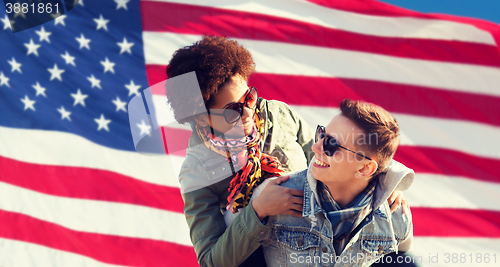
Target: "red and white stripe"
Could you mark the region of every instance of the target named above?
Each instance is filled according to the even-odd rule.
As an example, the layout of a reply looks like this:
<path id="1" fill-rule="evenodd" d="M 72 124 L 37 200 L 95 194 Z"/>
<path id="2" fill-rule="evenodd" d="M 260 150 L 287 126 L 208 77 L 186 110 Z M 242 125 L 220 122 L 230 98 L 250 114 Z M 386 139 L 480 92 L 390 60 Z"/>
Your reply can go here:
<path id="1" fill-rule="evenodd" d="M 224 35 L 237 40 L 252 52 L 258 69 L 249 81 L 264 98 L 280 100 L 290 104 L 314 128 L 317 123 L 326 124 L 338 111 L 338 105 L 343 98 L 364 99 L 378 104 L 395 114 L 402 130 L 401 144 L 395 159 L 416 170 L 417 175 L 412 187 L 405 194 L 412 207 L 414 226 L 414 250 L 426 266 L 450 266 L 445 261 L 445 253 L 473 253 L 472 261 L 453 263 L 453 266 L 494 266 L 493 253 L 500 260 L 500 177 L 496 168 L 500 163 L 500 91 L 500 26 L 485 21 L 441 15 L 421 14 L 373 1 L 350 0 L 334 1 L 320 0 L 212 1 L 192 0 L 174 1 L 141 1 L 146 68 L 150 86 L 165 80 L 165 67 L 175 50 L 198 40 L 204 34 Z M 34 130 L 22 130 L 0 127 L 0 143 L 0 266 L 197 266 L 183 213 L 177 175 L 185 153 L 180 148 L 170 149 L 169 155 L 147 156 L 100 146 L 73 134 Z M 167 136 L 175 136 L 180 147 L 186 146 L 190 127 L 176 125 L 165 101 L 162 90 L 152 88 L 158 120 Z M 490 254 L 490 263 L 477 263 L 476 253 Z M 439 263 L 435 263 L 428 257 L 439 255 Z"/>

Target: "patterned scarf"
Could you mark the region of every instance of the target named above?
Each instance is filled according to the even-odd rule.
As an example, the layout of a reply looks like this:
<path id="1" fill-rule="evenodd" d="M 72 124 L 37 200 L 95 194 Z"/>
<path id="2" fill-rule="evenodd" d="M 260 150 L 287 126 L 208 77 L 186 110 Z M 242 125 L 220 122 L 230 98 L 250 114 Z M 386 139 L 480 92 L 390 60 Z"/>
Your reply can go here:
<path id="1" fill-rule="evenodd" d="M 209 127 L 202 127 L 197 124 L 196 129 L 197 133 L 200 138 L 208 148 L 224 157 L 239 170 L 231 181 L 228 190 L 230 193 L 227 199 L 228 203 L 226 209 L 234 213 L 238 212 L 238 210 L 247 206 L 255 188 L 267 178 L 281 175 L 285 172 L 281 168 L 281 164 L 276 157 L 271 156 L 261 152 L 258 145 L 261 137 L 263 136 L 264 124 L 259 114 L 259 109 L 255 110 L 255 122 L 253 132 L 248 136 L 238 139 L 224 139 L 213 134 L 213 130 Z"/>

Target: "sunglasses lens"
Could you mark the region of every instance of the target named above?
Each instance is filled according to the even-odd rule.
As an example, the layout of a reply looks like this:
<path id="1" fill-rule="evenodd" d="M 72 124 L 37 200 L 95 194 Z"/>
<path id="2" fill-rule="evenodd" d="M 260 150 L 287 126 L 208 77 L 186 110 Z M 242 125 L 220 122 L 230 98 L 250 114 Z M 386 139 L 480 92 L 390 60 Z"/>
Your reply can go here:
<path id="1" fill-rule="evenodd" d="M 247 93 L 245 97 L 245 102 L 243 103 L 238 102 L 226 107 L 224 110 L 223 115 L 227 123 L 232 124 L 239 120 L 241 117 L 243 113 L 243 109 L 245 105 L 249 108 L 253 109 L 256 106 L 258 97 L 257 94 L 257 90 L 255 87 L 251 87 L 249 91 Z"/>
<path id="2" fill-rule="evenodd" d="M 323 150 L 326 155 L 330 157 L 334 154 L 339 147 L 339 144 L 336 139 L 330 136 L 326 135 L 325 130 L 323 126 L 318 125 L 316 132 L 315 141 L 316 142 L 324 137 L 323 142 Z"/>
<path id="3" fill-rule="evenodd" d="M 330 157 L 331 156 L 336 152 L 339 147 L 339 144 L 336 139 L 330 136 L 326 136 L 325 140 L 324 138 L 323 148 L 326 155 Z"/>
<path id="4" fill-rule="evenodd" d="M 320 132 L 317 131 L 316 134 L 315 138 L 315 142 L 316 142 L 324 137 L 324 134 Z"/>
<path id="5" fill-rule="evenodd" d="M 243 112 L 243 107 L 242 103 L 236 103 L 228 107 L 224 110 L 224 117 L 227 123 L 231 124 L 236 122 L 236 121 L 240 119 Z"/>
<path id="6" fill-rule="evenodd" d="M 255 87 L 252 87 L 248 93 L 245 100 L 246 104 L 249 108 L 253 108 L 256 106 L 258 97 L 257 90 Z"/>
<path id="7" fill-rule="evenodd" d="M 325 133 L 323 128 L 321 127 L 323 126 L 318 126 L 316 130 L 315 138 L 315 142 L 316 142 L 321 139 L 325 137 Z"/>

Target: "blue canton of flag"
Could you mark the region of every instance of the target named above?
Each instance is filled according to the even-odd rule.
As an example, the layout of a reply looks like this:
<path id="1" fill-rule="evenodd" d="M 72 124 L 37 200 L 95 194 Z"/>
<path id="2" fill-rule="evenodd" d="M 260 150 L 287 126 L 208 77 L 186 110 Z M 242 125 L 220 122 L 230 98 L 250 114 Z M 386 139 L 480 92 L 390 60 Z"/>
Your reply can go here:
<path id="1" fill-rule="evenodd" d="M 127 104 L 131 98 L 148 86 L 145 69 L 142 39 L 142 30 L 139 1 L 120 0 L 116 1 L 87 1 L 81 1 L 68 13 L 40 26 L 16 33 L 12 33 L 11 26 L 21 25 L 26 18 L 22 15 L 16 16 L 10 23 L 4 7 L 0 11 L 3 27 L 0 32 L 0 115 L 0 126 L 17 128 L 63 131 L 77 134 L 99 144 L 114 148 L 134 151 L 128 120 Z"/>

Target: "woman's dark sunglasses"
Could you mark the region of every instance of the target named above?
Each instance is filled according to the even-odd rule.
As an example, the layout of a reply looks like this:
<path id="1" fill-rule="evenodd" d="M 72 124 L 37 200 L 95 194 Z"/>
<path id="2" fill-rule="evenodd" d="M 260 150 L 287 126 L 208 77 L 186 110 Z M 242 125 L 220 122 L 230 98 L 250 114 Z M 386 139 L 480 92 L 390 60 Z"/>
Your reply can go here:
<path id="1" fill-rule="evenodd" d="M 315 142 L 316 142 L 321 139 L 323 139 L 323 150 L 326 155 L 330 157 L 333 156 L 336 151 L 340 148 L 344 149 L 348 151 L 361 156 L 367 159 L 372 160 L 372 159 L 364 155 L 349 149 L 340 145 L 338 141 L 333 137 L 329 135 L 326 134 L 324 126 L 318 125 L 316 131 L 315 138 Z"/>
<path id="2" fill-rule="evenodd" d="M 257 89 L 255 87 L 251 87 L 246 91 L 244 102 L 231 103 L 223 108 L 224 110 L 222 114 L 216 113 L 209 111 L 209 115 L 223 116 L 228 124 L 232 124 L 239 120 L 243 113 L 245 106 L 251 109 L 255 108 L 257 103 L 258 95 Z"/>

